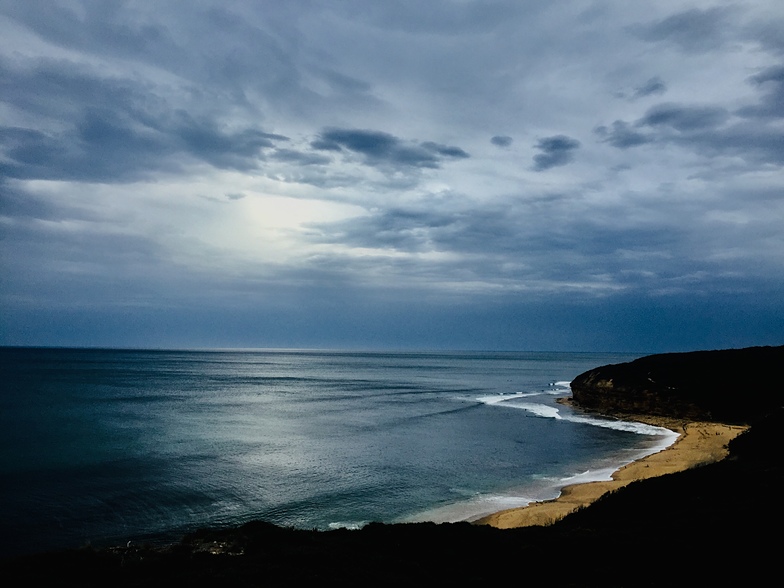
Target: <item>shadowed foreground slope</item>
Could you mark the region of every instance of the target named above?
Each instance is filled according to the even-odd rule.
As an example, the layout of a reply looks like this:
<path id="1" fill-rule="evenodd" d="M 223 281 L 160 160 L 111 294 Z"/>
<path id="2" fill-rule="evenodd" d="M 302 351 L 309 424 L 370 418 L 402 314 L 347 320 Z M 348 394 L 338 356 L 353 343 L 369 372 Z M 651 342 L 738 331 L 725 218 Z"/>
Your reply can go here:
<path id="1" fill-rule="evenodd" d="M 685 581 L 756 584 L 769 574 L 778 574 L 776 531 L 781 527 L 782 509 L 778 494 L 783 479 L 781 463 L 784 410 L 766 403 L 751 419 L 752 428 L 730 444 L 730 457 L 712 465 L 629 485 L 550 527 L 503 530 L 465 524 L 370 525 L 359 531 L 342 530 L 323 532 L 284 529 L 258 521 L 239 528 L 198 532 L 184 538 L 181 543 L 164 548 L 129 547 L 101 550 L 88 549 L 25 557 L 3 563 L 0 577 L 35 584 L 37 580 L 56 585 L 108 586 L 190 585 L 195 586 L 264 586 L 328 580 L 351 584 L 458 582 L 494 580 L 521 584 L 631 586 L 682 585 Z M 778 380 L 770 382 L 764 396 L 782 398 Z"/>

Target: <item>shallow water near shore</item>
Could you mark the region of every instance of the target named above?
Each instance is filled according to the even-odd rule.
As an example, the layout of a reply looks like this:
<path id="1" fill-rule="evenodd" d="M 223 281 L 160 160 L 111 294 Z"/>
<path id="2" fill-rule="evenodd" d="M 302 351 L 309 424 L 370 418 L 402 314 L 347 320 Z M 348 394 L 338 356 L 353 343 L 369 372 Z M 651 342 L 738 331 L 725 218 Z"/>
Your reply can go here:
<path id="1" fill-rule="evenodd" d="M 554 401 L 568 393 L 568 380 L 591 367 L 632 360 L 638 355 L 589 353 L 377 353 L 279 350 L 205 351 L 142 351 L 0 348 L 2 387 L 0 398 L 0 522 L 4 531 L 0 548 L 6 554 L 131 541 L 168 541 L 201 526 L 235 525 L 255 518 L 299 528 L 357 527 L 371 521 L 464 520 L 555 495 L 563 482 L 606 477 L 616 468 L 672 440 L 661 430 L 588 417 Z"/>

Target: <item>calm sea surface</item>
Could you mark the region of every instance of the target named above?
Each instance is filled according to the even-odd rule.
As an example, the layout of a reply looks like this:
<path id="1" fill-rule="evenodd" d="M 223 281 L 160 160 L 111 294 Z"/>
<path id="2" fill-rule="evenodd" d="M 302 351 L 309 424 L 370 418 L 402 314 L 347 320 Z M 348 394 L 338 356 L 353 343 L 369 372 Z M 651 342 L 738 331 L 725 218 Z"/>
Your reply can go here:
<path id="1" fill-rule="evenodd" d="M 172 539 L 201 526 L 238 524 L 256 518 L 299 528 L 354 527 L 372 521 L 461 520 L 556 495 L 564 480 L 602 478 L 617 466 L 669 443 L 672 437 L 654 428 L 590 418 L 555 403 L 556 397 L 568 395 L 568 380 L 591 367 L 634 359 L 635 355 L 574 353 L 376 353 L 313 351 L 140 351 L 0 348 L 0 550 L 7 555 L 63 547 Z"/>

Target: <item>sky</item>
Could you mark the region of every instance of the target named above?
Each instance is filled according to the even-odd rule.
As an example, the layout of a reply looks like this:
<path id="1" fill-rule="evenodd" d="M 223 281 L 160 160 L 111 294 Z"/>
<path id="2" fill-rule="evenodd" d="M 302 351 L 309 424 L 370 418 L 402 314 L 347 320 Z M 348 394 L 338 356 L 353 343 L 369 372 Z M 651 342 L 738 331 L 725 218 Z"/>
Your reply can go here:
<path id="1" fill-rule="evenodd" d="M 662 0 L 647 3 L 624 0 L 329 0 L 48 1 L 0 0 L 0 345 L 184 348 L 235 347 L 601 351 L 653 352 L 784 344 L 784 1 Z"/>

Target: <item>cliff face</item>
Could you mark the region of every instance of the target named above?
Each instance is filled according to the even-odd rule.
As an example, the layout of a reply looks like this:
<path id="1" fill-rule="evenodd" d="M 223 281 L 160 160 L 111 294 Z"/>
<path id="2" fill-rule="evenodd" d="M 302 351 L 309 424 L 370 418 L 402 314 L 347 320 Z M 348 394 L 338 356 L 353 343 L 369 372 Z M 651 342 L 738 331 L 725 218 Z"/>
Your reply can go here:
<path id="1" fill-rule="evenodd" d="M 650 355 L 631 362 L 604 366 L 590 370 L 576 377 L 571 383 L 574 401 L 578 406 L 607 412 L 642 413 L 681 418 L 712 420 L 727 422 L 746 422 L 783 404 L 784 398 L 781 371 L 784 366 L 784 346 Z"/>

